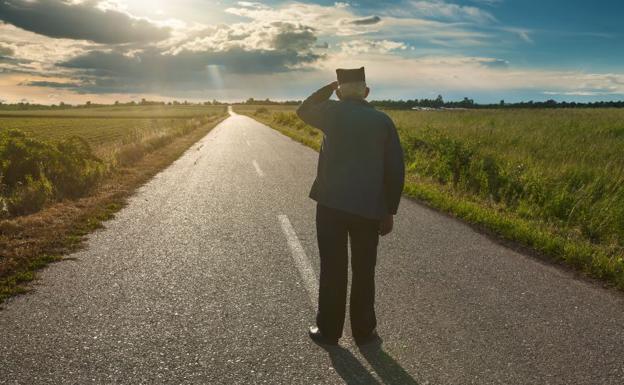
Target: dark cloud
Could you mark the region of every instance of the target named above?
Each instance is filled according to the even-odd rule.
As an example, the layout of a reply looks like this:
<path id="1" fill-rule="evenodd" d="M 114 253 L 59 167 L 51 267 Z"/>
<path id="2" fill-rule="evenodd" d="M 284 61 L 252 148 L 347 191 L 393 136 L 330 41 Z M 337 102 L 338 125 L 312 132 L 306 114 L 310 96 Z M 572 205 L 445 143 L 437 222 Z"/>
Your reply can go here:
<path id="1" fill-rule="evenodd" d="M 374 15 L 376 16 L 372 16 L 356 19 L 350 20 L 349 22 L 350 24 L 359 25 L 370 25 L 378 23 L 381 21 L 381 17 Z"/>
<path id="2" fill-rule="evenodd" d="M 301 53 L 291 49 L 279 50 L 261 50 L 251 51 L 240 48 L 233 48 L 226 51 L 183 51 L 177 54 L 166 54 L 153 49 L 148 49 L 130 56 L 118 51 L 93 51 L 58 64 L 62 67 L 74 69 L 79 77 L 84 81 L 80 91 L 85 92 L 110 93 L 115 92 L 135 92 L 159 89 L 179 88 L 192 89 L 202 89 L 211 86 L 215 79 L 213 70 L 217 70 L 221 75 L 236 74 L 254 75 L 276 73 L 290 71 L 294 67 L 317 61 L 321 56 L 311 52 Z"/>
<path id="3" fill-rule="evenodd" d="M 5 45 L 2 43 L 0 43 L 0 57 L 9 57 L 13 55 L 14 54 L 14 50 L 12 47 Z"/>
<path id="4" fill-rule="evenodd" d="M 298 26 L 289 23 L 277 22 L 272 24 L 279 29 L 279 33 L 273 38 L 273 46 L 278 50 L 305 50 L 310 48 L 315 43 L 317 39 L 312 28 L 308 27 Z"/>
<path id="5" fill-rule="evenodd" d="M 14 72 L 24 72 L 28 70 L 29 64 L 33 64 L 30 60 L 15 58 L 15 49 L 10 45 L 0 42 L 0 64 L 3 73 Z"/>
<path id="6" fill-rule="evenodd" d="M 97 1 L 89 0 L 79 3 L 73 3 L 61 0 L 1 0 L 0 5 L 0 20 L 26 30 L 51 37 L 84 40 L 108 44 L 155 41 L 167 38 L 170 32 L 168 28 L 162 28 L 146 20 L 134 18 L 122 12 L 114 10 L 104 10 L 97 8 Z"/>
<path id="7" fill-rule="evenodd" d="M 77 83 L 65 83 L 61 82 L 41 81 L 32 81 L 28 82 L 20 83 L 20 85 L 28 86 L 41 87 L 61 89 L 75 89 L 79 88 L 83 86 L 83 84 Z"/>

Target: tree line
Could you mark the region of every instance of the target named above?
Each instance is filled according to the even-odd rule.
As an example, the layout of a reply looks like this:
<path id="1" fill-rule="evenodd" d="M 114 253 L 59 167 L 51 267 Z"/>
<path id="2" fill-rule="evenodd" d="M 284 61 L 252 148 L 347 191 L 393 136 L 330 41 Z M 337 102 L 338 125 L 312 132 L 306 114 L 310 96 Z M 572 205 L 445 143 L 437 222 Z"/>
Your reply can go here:
<path id="1" fill-rule="evenodd" d="M 551 99 L 544 101 L 526 101 L 510 103 L 501 100 L 497 103 L 477 103 L 472 99 L 466 97 L 462 100 L 458 101 L 445 101 L 440 94 L 437 98 L 433 99 L 390 100 L 375 100 L 370 102 L 375 106 L 390 109 L 403 109 L 432 108 L 436 109 L 447 108 L 480 109 L 520 108 L 620 108 L 624 108 L 624 101 L 571 102 L 564 101 L 560 102 Z"/>
<path id="2" fill-rule="evenodd" d="M 370 102 L 373 106 L 388 109 L 442 109 L 446 108 L 477 109 L 524 108 L 528 109 L 533 108 L 624 108 L 624 101 L 568 102 L 564 101 L 560 102 L 551 99 L 544 101 L 526 101 L 510 103 L 501 100 L 497 103 L 477 103 L 472 99 L 467 97 L 457 101 L 446 101 L 439 95 L 434 99 L 424 99 L 393 100 L 389 99 L 383 100 L 374 100 Z M 274 101 L 268 98 L 264 99 L 247 98 L 247 100 L 233 103 L 222 102 L 215 99 L 202 102 L 176 101 L 152 101 L 144 99 L 140 101 L 121 102 L 117 101 L 112 105 L 119 106 L 146 106 L 155 105 L 184 106 L 241 104 L 250 105 L 299 105 L 301 100 Z M 31 110 L 54 109 L 86 108 L 112 106 L 108 104 L 98 104 L 88 101 L 83 104 L 72 105 L 62 102 L 50 105 L 22 102 L 9 104 L 0 101 L 0 110 Z"/>

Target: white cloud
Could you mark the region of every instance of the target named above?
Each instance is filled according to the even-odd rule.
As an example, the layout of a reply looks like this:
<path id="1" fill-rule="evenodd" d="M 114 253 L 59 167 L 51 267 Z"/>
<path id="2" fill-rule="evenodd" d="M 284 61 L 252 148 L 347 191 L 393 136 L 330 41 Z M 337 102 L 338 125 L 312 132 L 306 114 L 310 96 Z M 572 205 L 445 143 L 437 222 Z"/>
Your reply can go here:
<path id="1" fill-rule="evenodd" d="M 278 21 L 269 22 L 237 23 L 229 25 L 219 25 L 215 27 L 205 27 L 184 35 L 177 39 L 164 42 L 161 46 L 167 48 L 167 53 L 176 54 L 186 50 L 195 52 L 204 51 L 223 51 L 235 48 L 239 48 L 247 50 L 272 50 L 289 49 L 301 51 L 306 51 L 312 48 L 317 39 L 314 29 L 308 26 Z"/>
<path id="2" fill-rule="evenodd" d="M 386 11 L 390 16 L 412 18 L 417 17 L 444 21 L 463 22 L 467 22 L 483 24 L 495 22 L 496 18 L 489 12 L 477 7 L 471 6 L 465 6 L 447 2 L 443 0 L 411 0 L 404 3 L 399 3 L 398 7 L 390 8 Z"/>
<path id="3" fill-rule="evenodd" d="M 523 28 L 509 27 L 502 27 L 501 30 L 512 33 L 516 35 L 522 40 L 528 43 L 533 43 L 533 38 L 532 40 L 531 35 L 532 31 L 528 29 Z"/>
<path id="4" fill-rule="evenodd" d="M 296 22 L 303 25 L 312 26 L 322 34 L 326 35 L 351 36 L 378 30 L 380 24 L 383 24 L 383 19 L 367 19 L 376 21 L 372 23 L 366 21 L 362 23 L 363 18 L 353 13 L 349 6 L 342 3 L 336 3 L 331 6 L 299 3 L 295 2 L 273 8 L 263 5 L 242 6 L 227 8 L 225 12 L 259 22 Z"/>
<path id="5" fill-rule="evenodd" d="M 381 85 L 385 88 L 391 88 L 401 92 L 412 90 L 415 94 L 423 90 L 429 90 L 433 92 L 443 92 L 451 90 L 469 93 L 484 91 L 527 90 L 539 92 L 575 93 L 575 95 L 587 94 L 624 94 L 624 74 L 607 73 L 603 74 L 574 71 L 565 71 L 530 69 L 512 69 L 507 67 L 508 62 L 495 58 L 460 56 L 430 56 L 415 58 L 407 58 L 392 54 L 371 54 L 354 57 L 345 52 L 328 58 L 323 64 L 327 74 L 333 68 L 366 66 L 368 83 L 372 85 Z"/>
<path id="6" fill-rule="evenodd" d="M 503 3 L 504 0 L 472 0 L 472 2 L 479 4 L 481 4 L 491 6 L 498 5 L 502 3 Z"/>
<path id="7" fill-rule="evenodd" d="M 356 55 L 364 53 L 379 53 L 381 54 L 399 50 L 406 50 L 409 46 L 402 42 L 387 40 L 351 40 L 340 44 L 340 47 L 343 52 L 350 55 Z"/>

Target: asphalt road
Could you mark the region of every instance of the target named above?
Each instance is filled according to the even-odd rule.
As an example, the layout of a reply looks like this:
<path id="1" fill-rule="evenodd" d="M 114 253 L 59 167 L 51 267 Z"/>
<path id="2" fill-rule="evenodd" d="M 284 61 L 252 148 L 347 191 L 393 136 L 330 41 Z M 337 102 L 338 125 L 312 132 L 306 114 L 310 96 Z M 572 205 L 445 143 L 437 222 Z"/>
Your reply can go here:
<path id="1" fill-rule="evenodd" d="M 307 340 L 306 329 L 314 320 L 314 288 L 318 265 L 314 224 L 314 202 L 306 197 L 315 173 L 317 153 L 246 117 L 235 115 L 223 122 L 173 164 L 140 189 L 117 216 L 89 238 L 86 249 L 43 271 L 33 293 L 9 299 L 0 315 L 0 384 L 527 384 L 624 384 L 624 296 L 576 278 L 567 272 L 506 248 L 459 222 L 406 199 L 402 200 L 394 233 L 380 241 L 377 306 L 383 345 L 359 351 L 347 336 L 338 348 L 326 351 Z"/>

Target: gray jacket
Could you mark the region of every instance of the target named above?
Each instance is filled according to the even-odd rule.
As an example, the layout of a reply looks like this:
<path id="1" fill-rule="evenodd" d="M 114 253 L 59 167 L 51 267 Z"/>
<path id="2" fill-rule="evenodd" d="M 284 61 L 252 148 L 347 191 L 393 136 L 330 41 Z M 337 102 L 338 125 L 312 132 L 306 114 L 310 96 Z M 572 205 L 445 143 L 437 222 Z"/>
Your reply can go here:
<path id="1" fill-rule="evenodd" d="M 331 84 L 318 90 L 304 101 L 297 110 L 297 114 L 304 122 L 323 131 L 324 135 L 318 163 L 317 176 L 310 192 L 310 197 L 323 205 L 373 219 L 381 219 L 388 214 L 396 214 L 404 184 L 404 166 L 403 153 L 395 126 L 390 118 L 384 113 L 377 110 L 365 101 L 347 100 L 339 101 L 329 100 L 333 92 Z"/>

